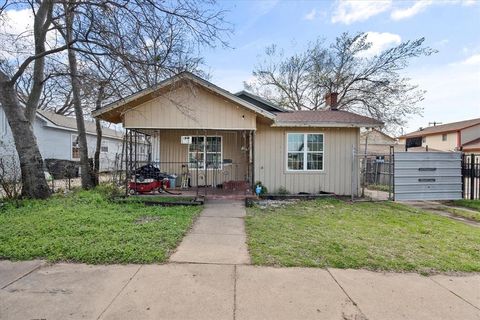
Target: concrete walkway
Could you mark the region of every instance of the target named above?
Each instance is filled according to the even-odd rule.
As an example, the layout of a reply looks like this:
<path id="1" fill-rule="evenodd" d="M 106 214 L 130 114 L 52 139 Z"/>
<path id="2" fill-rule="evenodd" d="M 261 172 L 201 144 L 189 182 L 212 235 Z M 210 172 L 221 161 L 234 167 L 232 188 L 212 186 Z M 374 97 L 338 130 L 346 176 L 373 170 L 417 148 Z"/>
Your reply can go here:
<path id="1" fill-rule="evenodd" d="M 320 269 L 310 268 L 279 268 L 227 265 L 178 263 L 159 265 L 122 265 L 96 266 L 80 264 L 58 264 L 50 265 L 40 262 L 16 262 L 0 261 L 0 282 L 5 285 L 0 290 L 0 319 L 63 319 L 209 319 L 274 319 L 283 320 L 302 319 L 375 320 L 418 319 L 427 320 L 480 319 L 480 275 L 456 276 L 441 275 L 426 277 L 415 274 L 380 273 L 361 270 Z"/>
<path id="2" fill-rule="evenodd" d="M 452 219 L 468 225 L 476 227 L 480 227 L 480 222 L 475 221 L 468 219 L 462 217 L 451 213 L 450 210 L 455 209 L 458 211 L 471 212 L 475 214 L 477 212 L 466 208 L 452 207 L 448 206 L 437 201 L 429 201 L 426 200 L 422 201 L 401 201 L 400 203 L 410 206 L 414 208 L 426 211 Z"/>
<path id="3" fill-rule="evenodd" d="M 246 237 L 244 223 L 244 219 L 246 212 L 243 201 L 221 200 L 209 200 L 206 204 L 204 209 L 191 230 L 186 236 L 181 243 L 174 254 L 170 258 L 170 262 L 182 262 L 220 264 L 249 264 L 250 260 L 246 243 Z"/>

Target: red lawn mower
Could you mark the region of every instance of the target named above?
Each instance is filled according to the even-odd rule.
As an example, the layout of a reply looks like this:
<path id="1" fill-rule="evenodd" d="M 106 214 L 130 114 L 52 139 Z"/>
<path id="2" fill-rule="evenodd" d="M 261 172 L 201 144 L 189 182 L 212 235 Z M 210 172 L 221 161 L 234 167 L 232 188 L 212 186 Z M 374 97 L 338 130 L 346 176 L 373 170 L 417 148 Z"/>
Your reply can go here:
<path id="1" fill-rule="evenodd" d="M 171 194 L 181 194 L 179 193 L 174 193 L 168 190 L 169 189 L 175 187 L 170 185 L 170 181 L 177 177 L 163 173 L 157 168 L 150 164 L 141 167 L 134 171 L 134 174 L 131 179 L 128 185 L 129 193 L 132 195 L 140 193 L 144 193 L 157 192 L 161 193 L 165 192 Z"/>

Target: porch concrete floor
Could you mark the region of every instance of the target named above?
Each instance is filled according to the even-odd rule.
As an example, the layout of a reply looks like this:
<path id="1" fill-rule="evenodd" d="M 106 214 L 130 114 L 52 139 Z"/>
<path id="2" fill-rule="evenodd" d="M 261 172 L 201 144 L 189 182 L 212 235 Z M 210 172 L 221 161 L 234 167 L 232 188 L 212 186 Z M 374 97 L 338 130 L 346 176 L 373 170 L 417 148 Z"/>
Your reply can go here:
<path id="1" fill-rule="evenodd" d="M 205 208 L 195 223 L 192 229 L 185 237 L 175 252 L 170 258 L 169 262 L 177 262 L 231 264 L 250 264 L 250 259 L 246 243 L 246 235 L 244 225 L 244 218 L 246 214 L 244 202 L 231 200 L 211 200 L 206 201 Z"/>

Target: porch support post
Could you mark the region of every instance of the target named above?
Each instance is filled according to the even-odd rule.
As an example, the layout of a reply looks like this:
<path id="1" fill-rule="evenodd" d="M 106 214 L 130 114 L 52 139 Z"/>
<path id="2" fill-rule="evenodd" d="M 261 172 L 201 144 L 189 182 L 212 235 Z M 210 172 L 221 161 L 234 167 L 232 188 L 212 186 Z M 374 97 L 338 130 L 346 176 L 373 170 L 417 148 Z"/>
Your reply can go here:
<path id="1" fill-rule="evenodd" d="M 126 197 L 128 194 L 128 184 L 129 170 L 128 155 L 129 143 L 128 145 L 129 139 L 129 130 L 127 129 L 126 128 L 124 141 L 125 161 L 125 191 Z"/>
<path id="2" fill-rule="evenodd" d="M 254 191 L 255 185 L 255 140 L 256 134 L 255 130 L 252 130 L 250 133 L 250 142 L 251 146 L 250 151 L 251 155 L 250 159 L 251 165 L 251 183 L 252 191 Z"/>

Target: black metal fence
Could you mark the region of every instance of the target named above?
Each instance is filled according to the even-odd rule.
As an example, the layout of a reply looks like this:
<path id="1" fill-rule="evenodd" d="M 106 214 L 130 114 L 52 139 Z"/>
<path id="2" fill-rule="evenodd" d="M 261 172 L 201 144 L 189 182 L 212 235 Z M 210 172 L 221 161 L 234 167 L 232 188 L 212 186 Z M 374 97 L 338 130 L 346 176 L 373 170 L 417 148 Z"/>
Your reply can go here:
<path id="1" fill-rule="evenodd" d="M 463 198 L 473 200 L 480 199 L 480 154 L 470 153 L 472 154 L 463 154 L 462 161 L 462 170 Z"/>

